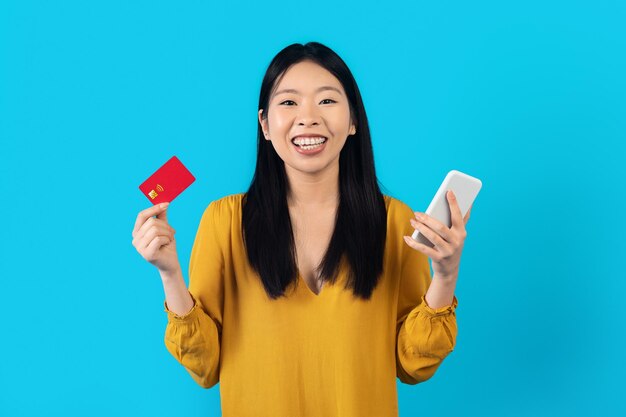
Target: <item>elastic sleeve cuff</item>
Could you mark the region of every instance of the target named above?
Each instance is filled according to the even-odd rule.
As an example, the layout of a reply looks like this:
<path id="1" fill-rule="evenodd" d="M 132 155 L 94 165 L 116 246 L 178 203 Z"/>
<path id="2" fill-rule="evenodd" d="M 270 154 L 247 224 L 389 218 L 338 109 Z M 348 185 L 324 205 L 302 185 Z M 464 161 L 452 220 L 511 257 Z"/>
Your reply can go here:
<path id="1" fill-rule="evenodd" d="M 167 314 L 169 322 L 170 321 L 184 322 L 192 320 L 195 315 L 200 308 L 200 304 L 196 300 L 194 296 L 189 292 L 189 294 L 193 301 L 193 305 L 190 311 L 181 316 L 178 315 L 170 310 L 169 309 L 165 300 L 164 303 L 164 310 Z"/>
<path id="2" fill-rule="evenodd" d="M 457 296 L 453 296 L 453 300 L 450 305 L 444 306 L 434 309 L 429 306 L 428 305 L 425 298 L 425 293 L 421 298 L 421 311 L 425 313 L 425 315 L 432 317 L 441 316 L 450 314 L 455 311 L 458 304 Z"/>

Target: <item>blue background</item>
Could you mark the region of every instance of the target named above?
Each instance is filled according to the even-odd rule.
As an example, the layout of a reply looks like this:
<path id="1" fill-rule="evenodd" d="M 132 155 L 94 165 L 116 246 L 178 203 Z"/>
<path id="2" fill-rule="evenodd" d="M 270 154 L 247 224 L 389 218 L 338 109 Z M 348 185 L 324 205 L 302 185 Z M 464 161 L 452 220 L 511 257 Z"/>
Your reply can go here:
<path id="1" fill-rule="evenodd" d="M 150 205 L 137 186 L 170 157 L 176 154 L 198 179 L 169 207 L 169 221 L 176 229 L 180 260 L 185 272 L 200 217 L 211 200 L 247 189 L 255 163 L 258 92 L 266 66 L 280 49 L 295 42 L 319 41 L 334 49 L 349 65 L 359 84 L 371 126 L 378 174 L 386 192 L 423 211 L 447 172 L 455 168 L 483 179 L 483 188 L 473 208 L 457 286 L 459 335 L 456 348 L 432 379 L 415 387 L 398 383 L 401 416 L 570 416 L 624 413 L 625 333 L 622 294 L 625 288 L 624 193 L 626 121 L 626 8 L 621 1 L 457 1 L 396 3 L 387 6 L 361 1 L 219 3 L 196 1 L 5 1 L 0 2 L 0 242 L 2 321 L 0 348 L 0 415 L 219 416 L 219 386 L 202 390 L 166 350 L 163 341 L 166 319 L 159 273 L 133 248 L 131 234 L 137 213 Z"/>

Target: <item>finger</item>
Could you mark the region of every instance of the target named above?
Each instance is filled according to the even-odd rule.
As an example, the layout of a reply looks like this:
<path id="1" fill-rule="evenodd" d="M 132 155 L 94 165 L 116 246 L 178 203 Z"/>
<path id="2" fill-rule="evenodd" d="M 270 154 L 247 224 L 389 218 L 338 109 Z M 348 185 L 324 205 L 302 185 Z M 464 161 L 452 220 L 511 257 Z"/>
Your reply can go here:
<path id="1" fill-rule="evenodd" d="M 415 220 L 411 218 L 410 222 L 415 229 L 420 231 L 432 244 L 440 248 L 446 247 L 448 244 L 444 239 L 426 225 Z"/>
<path id="2" fill-rule="evenodd" d="M 453 191 L 448 189 L 447 196 L 449 202 L 451 218 L 452 228 L 457 229 L 462 228 L 462 214 L 459 206 Z"/>
<path id="3" fill-rule="evenodd" d="M 436 232 L 446 241 L 451 242 L 452 238 L 452 234 L 450 232 L 450 228 L 445 225 L 438 220 L 424 213 L 416 212 L 415 216 L 418 222 L 424 224 Z"/>
<path id="4" fill-rule="evenodd" d="M 165 233 L 160 234 L 163 234 L 173 231 L 173 228 L 163 220 L 156 217 L 149 217 L 145 222 L 139 229 L 135 234 L 134 239 L 142 239 L 145 234 L 150 230 L 154 228 Z"/>
<path id="5" fill-rule="evenodd" d="M 171 227 L 159 220 L 153 218 L 152 220 L 148 219 L 144 225 L 140 229 L 133 240 L 133 244 L 137 243 L 138 250 L 145 249 L 153 239 L 160 236 L 164 236 L 173 239 L 175 231 Z"/>
<path id="6" fill-rule="evenodd" d="M 165 243 L 170 242 L 174 239 L 174 235 L 171 233 L 166 232 L 164 233 L 159 231 L 155 231 L 153 232 L 149 232 L 144 239 L 145 246 L 146 250 L 154 240 L 157 239 L 165 240 L 167 242 Z M 162 246 L 161 244 L 159 247 Z"/>
<path id="7" fill-rule="evenodd" d="M 134 237 L 141 227 L 146 221 L 149 218 L 156 215 L 168 207 L 169 203 L 162 203 L 141 211 L 137 216 L 132 235 Z"/>
<path id="8" fill-rule="evenodd" d="M 403 236 L 406 243 L 412 248 L 422 253 L 432 259 L 439 257 L 438 253 L 435 249 L 428 247 L 428 246 L 418 242 L 410 236 Z"/>
<path id="9" fill-rule="evenodd" d="M 156 217 L 158 218 L 156 219 L 160 219 L 163 220 L 166 224 L 167 222 L 167 212 L 168 208 L 166 206 L 166 208 L 159 212 Z"/>
<path id="10" fill-rule="evenodd" d="M 160 234 L 166 234 L 173 231 L 173 229 L 167 222 L 167 208 L 159 212 L 156 217 L 152 217 L 148 218 L 144 224 L 140 228 L 137 234 L 140 239 L 150 228 L 155 227 L 162 231 L 166 232 Z"/>
<path id="11" fill-rule="evenodd" d="M 151 241 L 147 247 L 145 254 L 146 259 L 153 259 L 156 253 L 161 247 L 170 243 L 172 241 L 168 237 L 162 236 L 158 236 Z"/>

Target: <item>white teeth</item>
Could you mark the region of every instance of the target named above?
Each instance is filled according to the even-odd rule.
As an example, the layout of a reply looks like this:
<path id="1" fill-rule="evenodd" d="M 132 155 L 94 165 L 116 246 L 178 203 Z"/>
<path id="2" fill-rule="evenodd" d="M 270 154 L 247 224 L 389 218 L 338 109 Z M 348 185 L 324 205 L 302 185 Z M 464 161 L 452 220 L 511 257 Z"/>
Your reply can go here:
<path id="1" fill-rule="evenodd" d="M 293 143 L 299 146 L 314 145 L 318 145 L 326 141 L 326 138 L 322 137 L 299 137 L 294 139 L 293 138 Z"/>
<path id="2" fill-rule="evenodd" d="M 313 145 L 309 145 L 299 146 L 304 150 L 309 150 L 317 148 L 323 145 L 321 144 L 315 144 Z"/>

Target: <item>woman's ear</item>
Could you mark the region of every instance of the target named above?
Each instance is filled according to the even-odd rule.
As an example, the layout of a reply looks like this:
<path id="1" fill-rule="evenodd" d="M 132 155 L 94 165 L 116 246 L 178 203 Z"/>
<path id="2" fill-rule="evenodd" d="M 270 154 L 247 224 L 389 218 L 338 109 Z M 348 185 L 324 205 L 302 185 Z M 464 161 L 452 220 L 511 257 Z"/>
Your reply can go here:
<path id="1" fill-rule="evenodd" d="M 269 140 L 269 136 L 267 120 L 266 118 L 263 118 L 263 109 L 260 109 L 258 113 L 259 122 L 264 133 L 266 140 Z"/>

